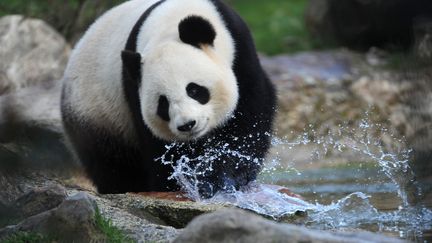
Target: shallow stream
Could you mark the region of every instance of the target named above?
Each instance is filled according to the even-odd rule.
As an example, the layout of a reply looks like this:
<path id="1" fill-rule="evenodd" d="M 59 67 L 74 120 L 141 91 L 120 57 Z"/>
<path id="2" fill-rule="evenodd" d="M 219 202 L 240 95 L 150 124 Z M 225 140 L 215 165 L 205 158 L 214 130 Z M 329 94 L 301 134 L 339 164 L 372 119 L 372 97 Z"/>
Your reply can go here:
<path id="1" fill-rule="evenodd" d="M 212 203 L 229 203 L 265 215 L 276 220 L 284 221 L 284 217 L 306 211 L 306 217 L 298 223 L 317 229 L 354 231 L 361 229 L 393 236 L 418 242 L 430 242 L 432 238 L 432 205 L 411 205 L 409 197 L 420 196 L 421 192 L 416 185 L 415 177 L 409 165 L 411 150 L 405 147 L 403 139 L 397 139 L 379 124 L 369 124 L 365 118 L 355 128 L 341 125 L 337 131 L 330 131 L 323 136 L 316 133 L 313 127 L 293 139 L 282 139 L 271 134 L 273 149 L 258 180 L 248 191 L 239 191 L 232 193 L 219 193 L 214 197 L 205 201 Z M 185 180 L 184 174 L 189 176 L 194 174 L 187 165 L 188 161 L 195 158 L 184 158 L 175 167 L 174 178 L 181 182 L 188 192 L 190 197 L 200 200 L 193 181 Z M 302 200 L 279 192 L 277 187 L 268 186 L 268 184 L 282 186 L 302 196 Z M 219 154 L 234 151 L 224 151 L 223 147 L 214 153 L 214 149 L 203 157 L 208 160 Z M 384 143 L 381 138 L 385 136 L 393 141 Z M 303 155 L 299 160 L 298 152 Z M 245 155 L 234 153 L 240 157 Z"/>

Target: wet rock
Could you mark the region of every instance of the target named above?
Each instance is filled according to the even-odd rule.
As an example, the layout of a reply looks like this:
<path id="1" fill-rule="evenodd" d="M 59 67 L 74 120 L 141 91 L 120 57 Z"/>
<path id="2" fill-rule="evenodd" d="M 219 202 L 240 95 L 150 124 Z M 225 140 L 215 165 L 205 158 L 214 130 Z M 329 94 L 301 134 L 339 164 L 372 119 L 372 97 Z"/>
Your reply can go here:
<path id="1" fill-rule="evenodd" d="M 397 242 L 402 242 L 397 239 L 389 238 L 384 236 L 365 232 L 342 233 L 334 232 L 327 232 L 308 229 L 304 227 L 286 224 L 280 224 L 240 210 L 228 209 L 200 216 L 195 219 L 186 227 L 174 241 L 176 243 L 186 242 L 190 243 L 199 242 L 386 242 L 390 243 Z"/>
<path id="2" fill-rule="evenodd" d="M 101 198 L 108 201 L 112 207 L 120 208 L 134 215 L 153 223 L 163 225 L 168 225 L 177 228 L 183 228 L 196 217 L 200 215 L 212 212 L 225 208 L 241 207 L 241 208 L 250 209 L 251 204 L 264 208 L 268 204 L 272 204 L 276 205 L 281 203 L 295 207 L 305 206 L 307 203 L 301 200 L 299 195 L 293 193 L 284 187 L 272 185 L 263 185 L 263 189 L 255 189 L 248 192 L 242 196 L 241 202 L 235 201 L 233 197 L 229 195 L 219 194 L 215 197 L 202 202 L 194 202 L 187 198 L 181 193 L 176 192 L 148 193 L 142 193 L 136 194 L 130 193 L 123 195 L 111 194 L 113 195 L 101 195 Z M 305 212 L 295 210 L 287 212 L 280 216 L 278 220 L 286 222 L 303 222 L 305 217 Z M 268 192 L 270 190 L 281 193 L 281 199 L 283 194 L 293 197 L 292 200 L 286 198 L 282 201 L 277 198 L 272 198 Z M 265 210 L 255 213 L 261 214 L 268 218 L 267 212 Z"/>
<path id="3" fill-rule="evenodd" d="M 373 46 L 384 47 L 392 44 L 406 47 L 410 47 L 413 43 L 412 32 L 413 34 L 413 21 L 416 17 L 425 16 L 432 17 L 432 3 L 428 0 L 407 1 L 403 0 L 348 0 L 344 1 L 332 0 L 310 0 L 307 7 L 305 15 L 306 25 L 314 37 L 322 40 L 328 43 L 335 43 L 344 45 L 350 47 L 366 49 Z"/>
<path id="4" fill-rule="evenodd" d="M 210 204 L 206 204 L 198 202 L 186 201 L 178 201 L 154 198 L 135 194 L 129 194 L 123 195 L 113 194 L 111 195 L 103 195 L 102 198 L 107 199 L 111 202 L 113 206 L 124 209 L 129 212 L 141 218 L 143 218 L 153 223 L 172 226 L 176 228 L 182 228 L 188 224 L 192 219 L 199 215 L 215 211 L 224 207 L 223 205 Z"/>
<path id="5" fill-rule="evenodd" d="M 178 235 L 179 231 L 173 227 L 156 224 L 148 218 L 154 219 L 154 217 L 147 215 L 143 215 L 143 213 L 128 209 L 117 207 L 118 204 L 114 201 L 103 198 L 93 195 L 92 197 L 96 202 L 102 215 L 113 223 L 113 225 L 124 232 L 129 237 L 138 242 L 170 242 Z M 118 196 L 128 197 L 130 195 L 126 194 Z"/>
<path id="6" fill-rule="evenodd" d="M 54 85 L 55 81 L 61 78 L 68 59 L 70 48 L 62 36 L 49 26 L 40 20 L 34 19 L 30 19 L 17 15 L 0 17 L 0 61 L 0 91 L 0 95 L 9 92 L 25 87 L 37 85 L 48 87 Z"/>
<path id="7" fill-rule="evenodd" d="M 0 239 L 8 236 L 14 233 L 21 232 L 34 232 L 51 237 L 57 238 L 62 242 L 88 242 L 96 240 L 103 240 L 105 236 L 97 230 L 94 221 L 96 203 L 85 193 L 79 193 L 68 198 L 56 208 L 28 218 L 22 222 L 15 226 L 10 226 L 0 230 Z"/>

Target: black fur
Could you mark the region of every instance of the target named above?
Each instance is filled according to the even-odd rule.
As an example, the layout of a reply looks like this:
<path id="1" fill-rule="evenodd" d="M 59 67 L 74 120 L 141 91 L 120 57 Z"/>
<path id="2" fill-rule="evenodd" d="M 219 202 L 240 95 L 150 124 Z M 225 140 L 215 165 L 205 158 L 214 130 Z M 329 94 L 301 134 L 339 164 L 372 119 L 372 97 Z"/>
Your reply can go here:
<path id="1" fill-rule="evenodd" d="M 194 99 L 203 105 L 208 103 L 210 100 L 210 93 L 208 89 L 195 83 L 189 83 L 186 88 L 186 93 L 187 91 L 188 96 Z"/>
<path id="2" fill-rule="evenodd" d="M 223 145 L 228 149 L 241 152 L 246 157 L 238 158 L 228 154 L 218 157 L 213 164 L 213 170 L 200 176 L 200 190 L 203 196 L 211 196 L 217 191 L 232 188 L 240 188 L 255 179 L 261 168 L 262 162 L 270 146 L 270 135 L 276 106 L 275 90 L 260 65 L 250 33 L 246 25 L 236 13 L 219 0 L 211 0 L 220 14 L 235 43 L 235 59 L 232 67 L 238 82 L 239 92 L 239 100 L 233 116 L 224 126 L 215 129 L 209 134 L 201 139 L 182 145 L 171 155 L 176 159 L 183 155 L 194 158 L 204 154 L 206 150 Z M 113 131 L 110 131 L 87 124 L 80 119 L 79 114 L 73 115 L 63 103 L 62 112 L 65 128 L 68 135 L 87 171 L 101 193 L 118 193 L 130 191 L 165 191 L 178 189 L 174 182 L 166 179 L 173 172 L 169 166 L 164 166 L 154 160 L 165 153 L 167 143 L 155 137 L 144 123 L 140 110 L 138 91 L 140 84 L 141 74 L 139 54 L 131 54 L 136 52 L 136 37 L 142 24 L 151 11 L 147 10 L 134 27 L 129 38 L 126 50 L 122 55 L 123 65 L 123 82 L 125 95 L 132 113 L 138 142 L 134 143 L 125 141 Z M 191 39 L 187 43 L 195 46 L 203 41 L 208 44 L 215 39 L 208 26 L 203 30 L 199 29 L 196 33 L 204 32 L 204 40 L 199 36 L 184 34 Z M 196 28 L 188 28 L 202 21 L 195 17 L 183 23 L 187 28 L 180 31 L 186 33 Z M 247 156 L 259 159 L 254 162 L 248 160 Z M 151 7 L 152 9 L 159 5 L 162 1 Z"/>
<path id="3" fill-rule="evenodd" d="M 200 48 L 200 45 L 206 44 L 209 45 L 213 45 L 214 40 L 216 37 L 216 33 L 213 27 L 210 22 L 200 16 L 196 16 L 192 15 L 187 17 L 180 22 L 178 27 L 180 39 L 185 43 Z"/>
<path id="4" fill-rule="evenodd" d="M 125 50 L 136 51 L 137 41 L 137 37 L 140 30 L 142 26 L 145 21 L 153 11 L 156 8 L 161 4 L 167 0 L 160 0 L 151 6 L 143 13 L 134 26 L 130 34 L 126 45 Z"/>
<path id="5" fill-rule="evenodd" d="M 178 190 L 179 188 L 174 181 L 169 181 L 166 179 L 172 172 L 171 167 L 155 162 L 153 153 L 158 154 L 163 154 L 165 144 L 157 140 L 154 141 L 150 140 L 143 144 L 125 141 L 121 136 L 110 130 L 98 127 L 84 121 L 72 113 L 65 112 L 65 107 L 64 105 L 62 114 L 64 127 L 75 150 L 88 175 L 96 186 L 99 193 L 117 193 L 151 191 L 165 191 Z M 142 135 L 151 137 L 150 132 Z"/>
<path id="6" fill-rule="evenodd" d="M 170 121 L 169 112 L 169 102 L 166 96 L 162 95 L 159 98 L 157 110 L 157 115 L 163 119 L 164 120 L 168 122 Z"/>

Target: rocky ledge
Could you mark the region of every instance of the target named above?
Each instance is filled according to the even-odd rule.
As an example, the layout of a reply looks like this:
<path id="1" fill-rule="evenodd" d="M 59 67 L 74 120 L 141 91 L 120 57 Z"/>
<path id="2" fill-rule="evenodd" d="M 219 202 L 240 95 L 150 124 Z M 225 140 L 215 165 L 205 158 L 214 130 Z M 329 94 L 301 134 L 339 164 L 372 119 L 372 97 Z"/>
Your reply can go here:
<path id="1" fill-rule="evenodd" d="M 31 188 L 33 184 L 24 185 L 24 181 L 31 183 L 28 179 L 22 179 L 20 185 L 27 187 L 26 192 L 19 196 L 15 194 L 16 199 L 8 202 L 6 197 L 0 193 L 0 198 L 2 202 L 0 210 L 9 212 L 8 222 L 1 222 L 0 226 L 8 225 L 0 229 L 0 240 L 9 240 L 24 234 L 35 234 L 50 242 L 88 242 L 103 241 L 109 242 L 117 240 L 121 242 L 293 242 L 396 242 L 399 240 L 380 235 L 364 232 L 349 233 L 327 232 L 314 230 L 292 224 L 278 223 L 255 214 L 228 205 L 208 204 L 195 202 L 167 193 L 160 193 L 143 195 L 135 194 L 100 195 L 92 191 L 81 189 L 64 187 L 54 180 L 48 180 L 44 182 L 45 186 Z M 293 215 L 292 221 L 304 215 Z M 4 179 L 9 177 L 0 175 Z"/>

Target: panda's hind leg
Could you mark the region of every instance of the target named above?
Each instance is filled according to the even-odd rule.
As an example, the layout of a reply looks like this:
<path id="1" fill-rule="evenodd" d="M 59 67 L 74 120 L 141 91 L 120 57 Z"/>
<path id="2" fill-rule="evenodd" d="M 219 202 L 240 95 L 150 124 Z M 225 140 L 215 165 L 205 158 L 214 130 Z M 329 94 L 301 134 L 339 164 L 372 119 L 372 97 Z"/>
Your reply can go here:
<path id="1" fill-rule="evenodd" d="M 103 194 L 145 191 L 150 188 L 147 188 L 145 163 L 141 159 L 141 153 L 136 146 L 130 145 L 125 142 L 117 136 L 114 135 L 108 130 L 95 127 L 78 120 L 67 114 L 63 114 L 64 127 L 71 143 L 78 157 L 86 172 L 97 188 L 98 192 Z"/>

